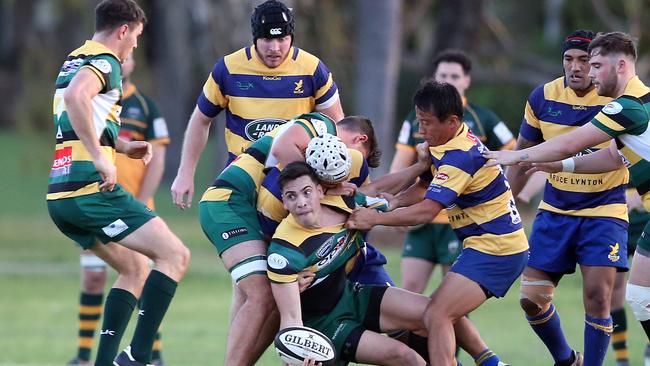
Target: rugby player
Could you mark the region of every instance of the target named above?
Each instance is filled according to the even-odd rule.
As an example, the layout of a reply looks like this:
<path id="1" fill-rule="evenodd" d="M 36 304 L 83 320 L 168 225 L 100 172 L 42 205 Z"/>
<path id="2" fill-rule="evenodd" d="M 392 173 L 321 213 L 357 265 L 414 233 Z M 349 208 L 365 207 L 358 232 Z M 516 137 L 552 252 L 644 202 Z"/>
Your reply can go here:
<path id="1" fill-rule="evenodd" d="M 95 366 L 135 366 L 149 364 L 156 333 L 174 295 L 178 283 L 188 267 L 190 252 L 157 215 L 116 183 L 115 153 L 121 152 L 132 158 L 148 163 L 151 158 L 151 144 L 144 141 L 125 141 L 118 137 L 119 132 L 122 89 L 121 63 L 134 49 L 146 21 L 145 13 L 133 0 L 104 0 L 97 5 L 95 12 L 96 20 L 94 38 L 69 54 L 58 75 L 53 103 L 54 116 L 55 158 L 49 177 L 47 198 L 48 210 L 53 221 L 62 232 L 84 249 L 89 249 L 117 271 L 118 278 L 107 296 Z M 142 301 L 137 323 L 130 345 L 116 357 L 120 342 L 138 298 Z M 154 261 L 156 267 L 150 271 L 147 257 Z"/>
<path id="2" fill-rule="evenodd" d="M 509 288 L 522 272 L 528 257 L 528 243 L 507 180 L 498 167 L 484 167 L 486 159 L 480 154 L 487 149 L 462 121 L 463 113 L 462 100 L 458 92 L 451 84 L 428 82 L 418 90 L 413 98 L 420 132 L 429 145 L 433 163 L 429 172 L 424 172 L 419 181 L 405 191 L 390 199 L 390 212 L 381 213 L 363 208 L 356 208 L 345 225 L 350 229 L 368 230 L 375 225 L 402 226 L 429 223 L 446 206 L 451 224 L 463 244 L 461 254 L 430 299 L 424 318 L 428 331 L 430 361 L 432 365 L 452 365 L 455 361 L 455 338 L 454 323 L 465 319 L 466 315 L 491 297 L 503 297 Z"/>
<path id="3" fill-rule="evenodd" d="M 567 172 L 590 174 L 619 170 L 622 166 L 627 166 L 631 180 L 640 196 L 645 208 L 649 209 L 650 171 L 650 146 L 647 134 L 650 117 L 650 89 L 636 75 L 636 47 L 632 37 L 622 32 L 612 32 L 598 35 L 588 47 L 590 69 L 589 74 L 599 95 L 614 98 L 590 122 L 571 132 L 557 136 L 541 144 L 515 152 L 486 152 L 485 157 L 492 159 L 491 164 L 513 165 L 520 162 L 535 163 L 530 171 Z M 648 223 L 638 241 L 626 292 L 626 298 L 636 317 L 641 323 L 646 334 L 650 338 L 650 240 Z M 627 256 L 621 242 L 610 244 L 610 252 L 605 254 L 611 261 Z M 587 155 L 571 157 L 582 150 L 609 141 L 609 147 Z M 612 332 L 610 319 L 599 331 Z"/>
<path id="4" fill-rule="evenodd" d="M 627 210 L 625 196 L 628 174 L 623 166 L 617 170 L 597 175 L 588 175 L 564 172 L 549 175 L 530 238 L 530 259 L 522 277 L 520 303 L 532 328 L 547 347 L 557 365 L 580 364 L 580 356 L 568 344 L 561 327 L 559 313 L 552 302 L 555 289 L 563 275 L 575 272 L 576 264 L 580 265 L 583 281 L 585 315 L 584 350 L 585 365 L 602 365 L 612 331 L 612 319 L 610 315 L 610 300 L 617 271 L 627 271 Z M 596 33 L 586 30 L 577 30 L 566 37 L 563 46 L 563 59 L 564 75 L 533 90 L 528 99 L 517 145 L 518 150 L 537 145 L 556 136 L 570 132 L 589 122 L 611 98 L 599 95 L 588 75 L 590 70 L 587 49 Z M 517 166 L 508 167 L 506 175 L 516 197 L 526 180 L 525 170 Z M 610 146 L 608 141 L 584 150 L 578 154 L 589 154 Z M 611 255 L 614 245 L 617 251 Z"/>
<path id="5" fill-rule="evenodd" d="M 154 209 L 153 197 L 162 177 L 164 165 L 166 146 L 169 142 L 167 126 L 156 105 L 149 97 L 140 92 L 132 82 L 130 77 L 135 67 L 135 60 L 132 52 L 122 64 L 122 74 L 123 88 L 121 120 L 119 136 L 127 141 L 148 141 L 152 146 L 153 157 L 146 166 L 142 162 L 120 153 L 116 155 L 117 182 L 125 190 L 144 203 L 150 208 Z M 107 264 L 89 251 L 83 251 L 80 256 L 81 272 L 81 291 L 79 303 L 79 330 L 77 355 L 66 365 L 71 366 L 90 364 L 90 357 L 95 330 L 102 311 L 103 295 L 107 279 Z M 162 366 L 160 333 L 156 333 L 152 356 L 152 364 Z"/>

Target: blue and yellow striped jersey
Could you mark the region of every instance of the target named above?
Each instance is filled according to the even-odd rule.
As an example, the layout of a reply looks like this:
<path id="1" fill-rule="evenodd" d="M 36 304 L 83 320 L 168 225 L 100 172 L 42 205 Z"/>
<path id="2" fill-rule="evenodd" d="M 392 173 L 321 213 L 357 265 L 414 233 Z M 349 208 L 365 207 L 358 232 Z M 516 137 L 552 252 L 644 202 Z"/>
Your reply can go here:
<path id="1" fill-rule="evenodd" d="M 592 122 L 595 126 L 616 140 L 618 149 L 623 156 L 630 173 L 632 181 L 643 201 L 645 209 L 650 211 L 650 132 L 648 128 L 650 121 L 650 89 L 636 76 L 627 83 L 624 95 L 607 104 L 594 118 Z"/>
<path id="2" fill-rule="evenodd" d="M 451 226 L 465 247 L 474 249 L 487 254 L 503 256 L 524 252 L 528 247 L 528 242 L 508 183 L 500 167 L 487 167 L 482 152 L 487 149 L 466 125 L 462 124 L 459 128 L 455 137 L 442 146 L 429 147 L 432 156 L 431 181 L 424 198 L 436 201 L 446 207 Z"/>
<path id="3" fill-rule="evenodd" d="M 339 99 L 338 90 L 329 69 L 318 58 L 299 48 L 292 47 L 286 60 L 277 68 L 269 68 L 259 59 L 254 46 L 249 46 L 224 57 L 217 62 L 209 76 L 197 101 L 198 108 L 208 117 L 213 117 L 226 108 L 226 132 L 225 137 L 229 155 L 228 163 L 240 154 L 262 135 L 287 120 L 301 114 L 330 107 Z"/>
<path id="4" fill-rule="evenodd" d="M 102 148 L 102 152 L 111 162 L 115 162 L 116 151 L 115 147 L 120 125 L 121 99 L 122 95 L 121 66 L 119 59 L 113 52 L 101 43 L 89 40 L 81 47 L 70 53 L 60 70 L 56 82 L 56 89 L 53 101 L 53 115 L 56 144 L 53 162 L 48 181 L 47 200 L 53 200 L 90 194 L 99 192 L 99 183 L 103 180 L 95 168 L 91 155 L 76 134 L 70 122 L 63 96 L 68 86 L 78 71 L 84 68 L 90 70 L 99 78 L 103 87 L 99 94 L 93 97 L 91 101 L 93 127 Z"/>
<path id="5" fill-rule="evenodd" d="M 556 213 L 573 216 L 598 217 L 609 217 L 628 221 L 625 197 L 625 188 L 629 178 L 627 171 L 623 167 L 616 171 L 599 174 L 583 174 L 562 172 L 550 174 L 545 187 L 543 199 L 538 208 Z M 520 132 L 521 136 L 532 142 L 541 142 L 571 131 L 591 121 L 601 108 L 612 99 L 598 96 L 595 88 L 582 97 L 578 97 L 572 89 L 565 85 L 563 76 L 535 89 L 529 96 Z M 608 148 L 610 141 L 578 153 L 578 155 L 588 154 L 603 148 Z"/>

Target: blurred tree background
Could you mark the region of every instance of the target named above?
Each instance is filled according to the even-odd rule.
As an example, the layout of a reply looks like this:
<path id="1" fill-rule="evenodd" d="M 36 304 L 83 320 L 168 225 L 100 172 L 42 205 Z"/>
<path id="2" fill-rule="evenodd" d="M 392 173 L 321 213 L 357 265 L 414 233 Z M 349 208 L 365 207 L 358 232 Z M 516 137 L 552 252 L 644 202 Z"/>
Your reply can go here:
<path id="1" fill-rule="evenodd" d="M 330 68 L 338 85 L 346 114 L 366 114 L 375 122 L 385 153 L 385 169 L 392 156 L 396 131 L 410 108 L 410 98 L 422 78 L 432 72 L 430 62 L 436 52 L 451 47 L 466 50 L 474 61 L 473 84 L 468 93 L 470 99 L 494 110 L 514 131 L 518 130 L 526 97 L 534 86 L 562 75 L 561 52 L 563 38 L 575 29 L 584 28 L 600 31 L 618 30 L 630 33 L 639 39 L 638 73 L 646 82 L 650 66 L 650 30 L 649 26 L 650 0 L 546 0 L 540 1 L 490 0 L 285 0 L 293 8 L 297 21 L 295 45 L 320 57 Z M 252 42 L 249 17 L 254 6 L 263 0 L 137 0 L 147 13 L 149 21 L 136 52 L 138 64 L 134 78 L 138 86 L 157 101 L 168 122 L 173 142 L 169 149 L 166 172 L 167 179 L 174 177 L 179 159 L 183 132 L 204 81 L 217 59 Z M 52 135 L 51 101 L 54 80 L 65 55 L 92 36 L 95 0 L 0 0 L 0 92 L 4 99 L 0 106 L 0 133 L 9 130 L 46 136 Z M 218 142 L 212 155 L 215 172 L 223 165 L 225 148 Z M 211 136 L 221 143 L 223 131 L 220 115 Z"/>

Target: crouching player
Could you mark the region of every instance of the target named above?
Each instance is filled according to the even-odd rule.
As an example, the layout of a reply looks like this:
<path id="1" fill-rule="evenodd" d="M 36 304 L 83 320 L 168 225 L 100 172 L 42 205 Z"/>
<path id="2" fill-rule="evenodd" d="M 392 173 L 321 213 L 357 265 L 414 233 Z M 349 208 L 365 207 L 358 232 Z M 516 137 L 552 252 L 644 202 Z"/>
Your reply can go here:
<path id="1" fill-rule="evenodd" d="M 432 296 L 425 313 L 425 320 L 428 330 L 431 365 L 454 365 L 455 337 L 454 324 L 489 298 L 493 296 L 502 297 L 526 266 L 528 243 L 507 181 L 499 167 L 484 167 L 486 160 L 480 153 L 486 149 L 461 121 L 463 115 L 462 100 L 453 86 L 429 81 L 415 93 L 414 100 L 417 119 L 420 123 L 420 132 L 429 145 L 433 163 L 431 169 L 432 174 L 424 173 L 418 182 L 405 191 L 390 200 L 390 212 L 379 213 L 374 210 L 356 208 L 347 223 L 347 228 L 365 230 L 377 225 L 401 226 L 429 223 L 446 206 L 450 222 L 456 234 L 463 242 L 463 249 L 459 257 Z M 475 358 L 479 363 L 481 356 Z M 410 206 L 394 210 L 401 206 Z"/>

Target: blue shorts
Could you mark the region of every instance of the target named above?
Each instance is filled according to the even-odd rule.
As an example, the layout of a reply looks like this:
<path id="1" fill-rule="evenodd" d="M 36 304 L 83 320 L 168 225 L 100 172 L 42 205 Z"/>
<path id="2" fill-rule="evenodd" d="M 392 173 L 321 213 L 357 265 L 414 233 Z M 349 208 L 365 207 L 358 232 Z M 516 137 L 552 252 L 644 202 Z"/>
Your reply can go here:
<path id="1" fill-rule="evenodd" d="M 549 212 L 544 210 L 539 210 L 533 225 L 531 234 L 529 238 L 530 249 L 530 259 L 527 266 L 550 273 L 570 274 L 575 272 L 576 263 L 589 266 L 598 266 L 617 267 L 618 271 L 628 271 L 627 247 L 628 227 L 627 222 L 613 218 L 568 216 Z"/>
<path id="2" fill-rule="evenodd" d="M 386 285 L 395 286 L 395 284 L 384 268 L 384 266 L 387 262 L 386 257 L 378 250 L 369 244 L 366 244 L 365 256 L 358 256 L 355 264 L 352 270 L 347 277 L 350 282 L 357 282 L 366 285 Z"/>
<path id="3" fill-rule="evenodd" d="M 528 251 L 510 255 L 500 256 L 483 253 L 471 248 L 465 248 L 450 269 L 450 271 L 460 274 L 479 284 L 486 293 L 487 296 L 504 297 L 511 286 L 519 277 L 523 271 L 528 260 Z"/>

